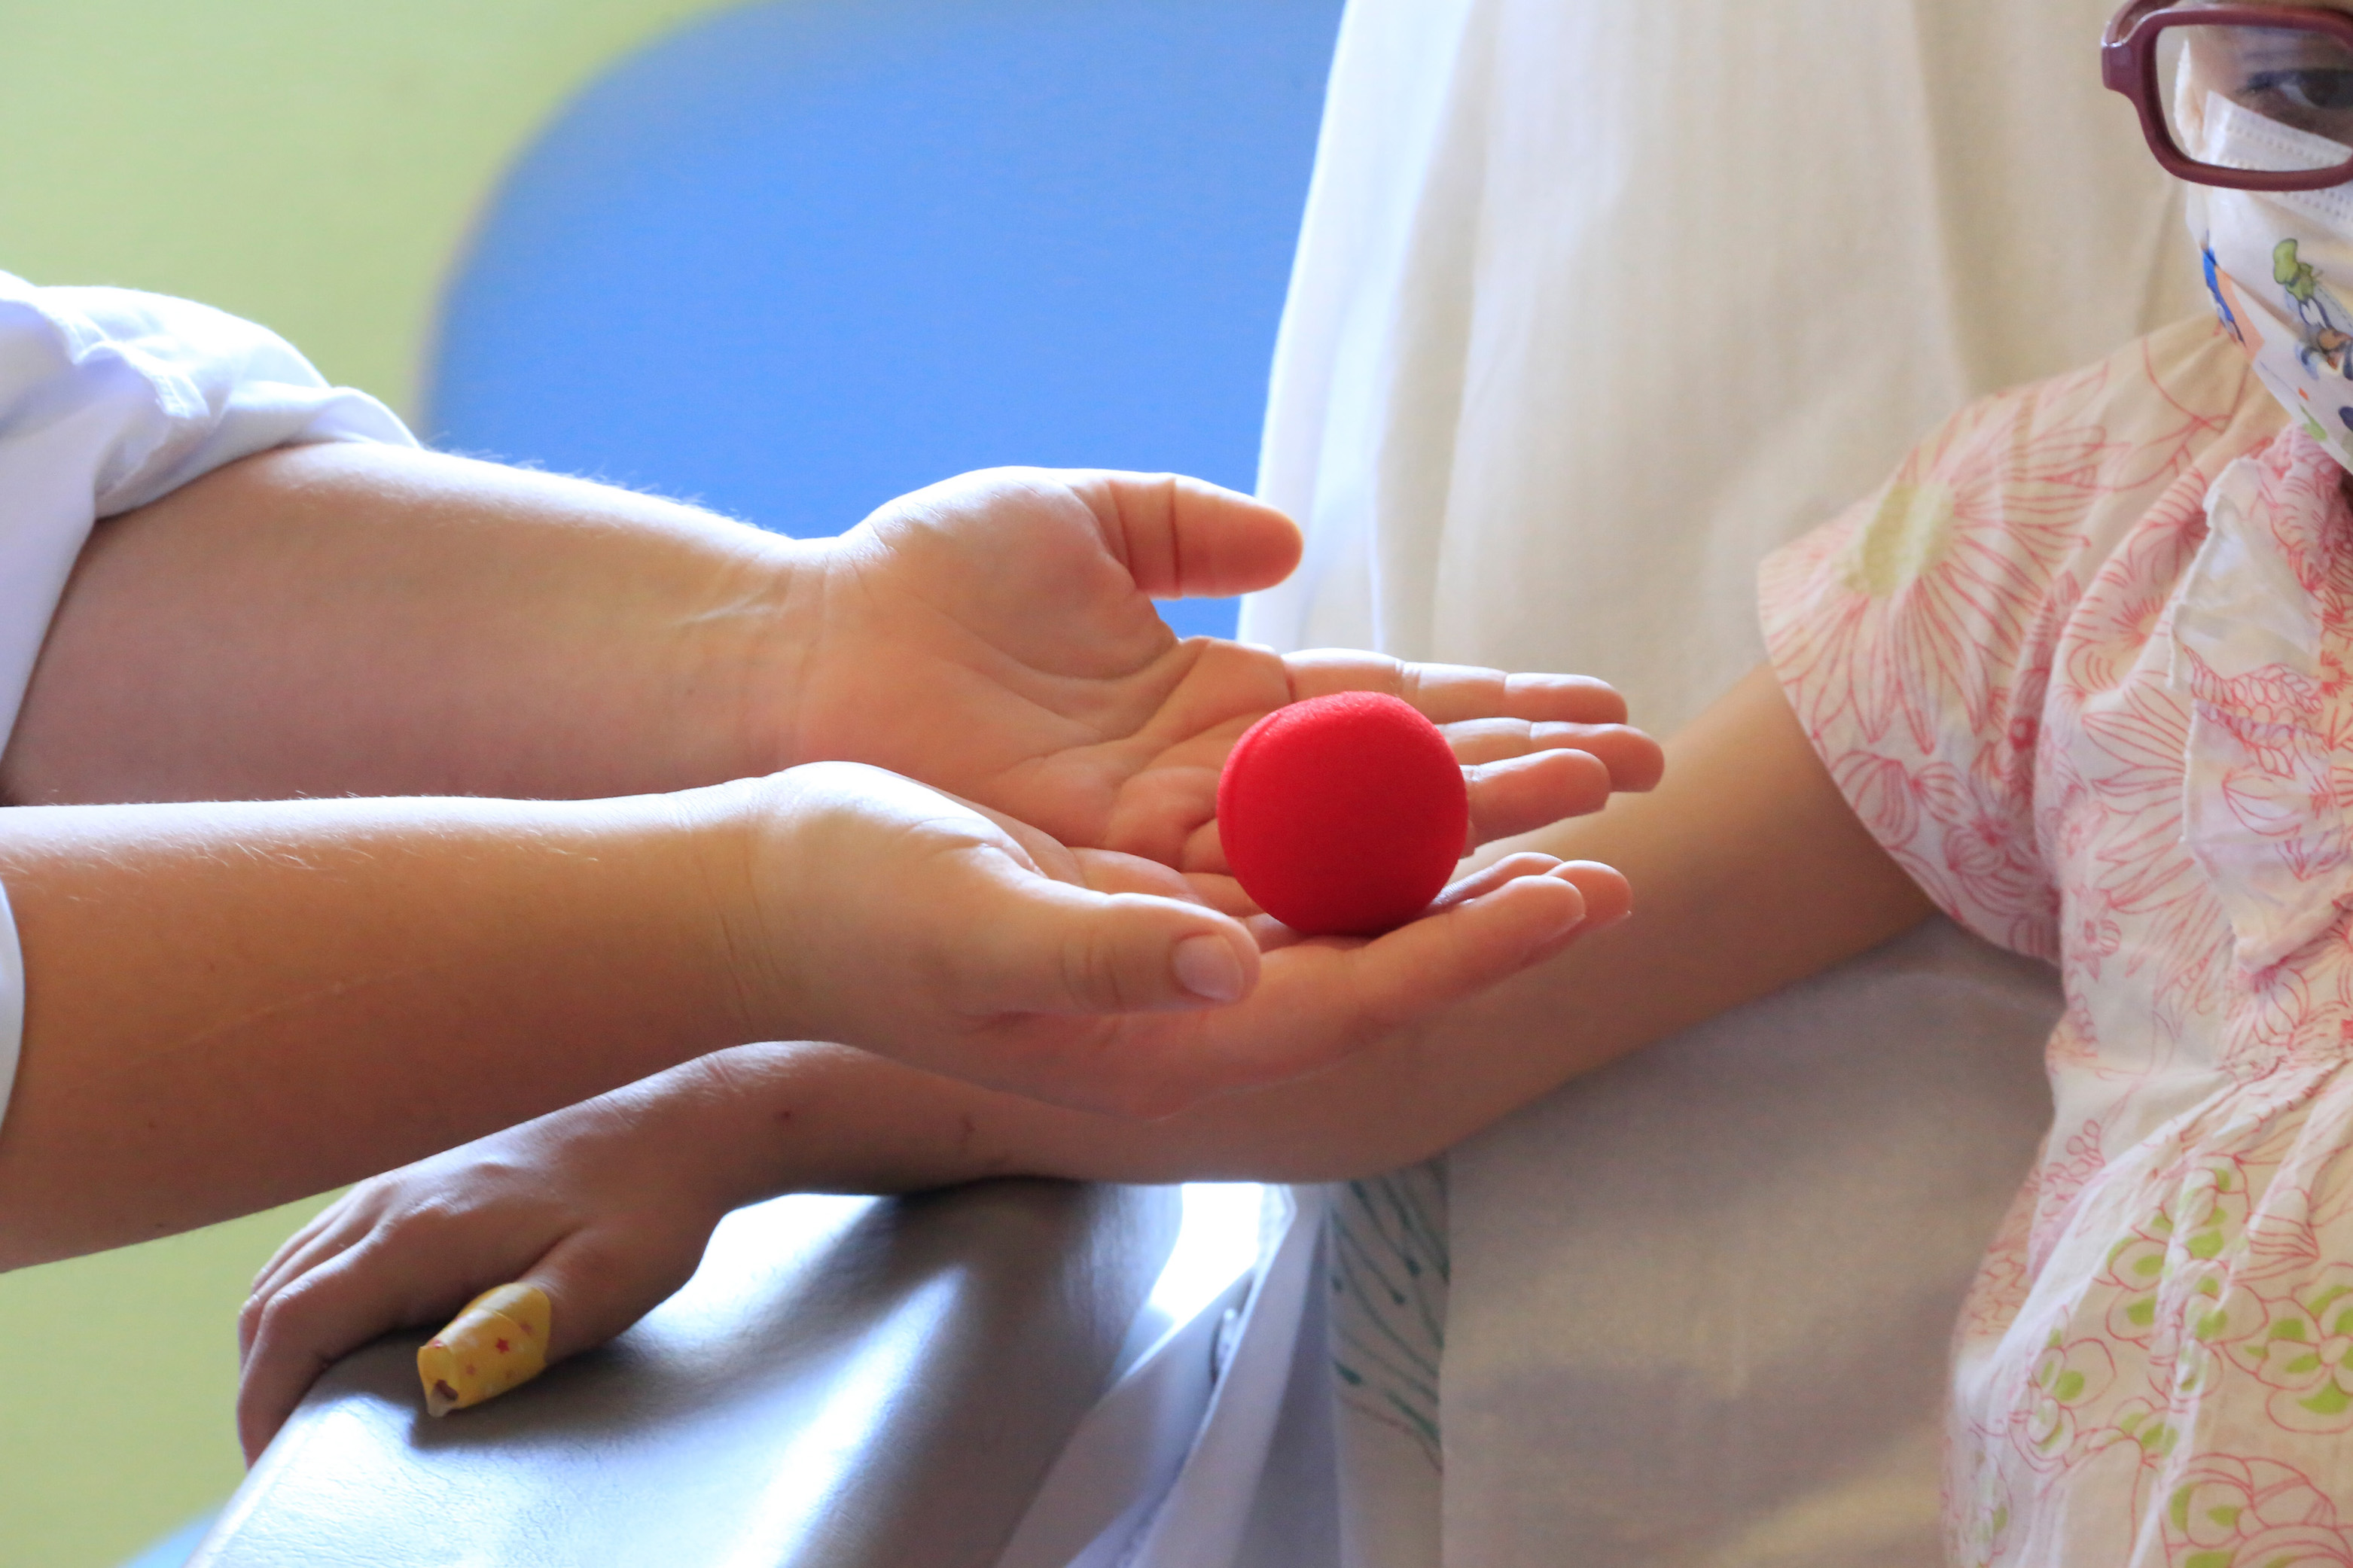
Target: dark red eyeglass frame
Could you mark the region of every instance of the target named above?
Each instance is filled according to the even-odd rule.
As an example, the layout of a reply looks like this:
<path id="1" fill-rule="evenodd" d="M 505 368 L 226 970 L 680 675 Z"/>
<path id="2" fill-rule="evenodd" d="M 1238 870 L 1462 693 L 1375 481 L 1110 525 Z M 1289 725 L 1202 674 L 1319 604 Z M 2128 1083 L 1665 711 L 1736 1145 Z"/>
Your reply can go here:
<path id="1" fill-rule="evenodd" d="M 2167 172 L 2191 183 L 2232 189 L 2280 192 L 2324 189 L 2353 181 L 2353 158 L 2328 169 L 2282 172 L 2228 170 L 2193 161 L 2174 145 L 2164 107 L 2165 85 L 2158 79 L 2158 48 L 2162 33 L 2174 27 L 2191 26 L 2248 26 L 2275 29 L 2289 27 L 2329 34 L 2353 53 L 2353 16 L 2332 10 L 2292 10 L 2241 5 L 2177 5 L 2170 0 L 2128 0 L 2109 23 L 2100 47 L 2104 85 L 2134 101 L 2150 150 Z"/>

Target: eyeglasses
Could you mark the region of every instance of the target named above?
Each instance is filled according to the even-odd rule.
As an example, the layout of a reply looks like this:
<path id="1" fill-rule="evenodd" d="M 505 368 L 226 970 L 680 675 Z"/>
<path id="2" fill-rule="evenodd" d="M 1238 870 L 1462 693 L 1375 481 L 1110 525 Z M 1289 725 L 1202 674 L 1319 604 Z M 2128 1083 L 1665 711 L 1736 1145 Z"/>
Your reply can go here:
<path id="1" fill-rule="evenodd" d="M 2131 0 L 2112 19 L 2101 45 L 2104 83 L 2135 101 L 2150 150 L 2168 173 L 2195 184 L 2257 191 L 2309 191 L 2353 182 L 2353 16 L 2329 8 L 2179 4 L 2174 0 Z"/>

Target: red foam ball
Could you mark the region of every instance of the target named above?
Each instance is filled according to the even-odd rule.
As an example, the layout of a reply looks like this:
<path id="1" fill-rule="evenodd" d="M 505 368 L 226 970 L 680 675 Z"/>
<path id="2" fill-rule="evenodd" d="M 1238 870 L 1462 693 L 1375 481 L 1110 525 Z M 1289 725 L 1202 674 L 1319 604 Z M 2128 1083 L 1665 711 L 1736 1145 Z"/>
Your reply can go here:
<path id="1" fill-rule="evenodd" d="M 1375 935 L 1414 919 L 1445 886 L 1462 851 L 1469 814 L 1463 774 L 1440 731 L 1409 704 L 1392 696 L 1349 691 L 1293 703 L 1267 715 L 1241 736 L 1225 764 L 1217 797 L 1219 834 L 1229 868 L 1252 900 L 1282 922 L 1306 934 Z"/>

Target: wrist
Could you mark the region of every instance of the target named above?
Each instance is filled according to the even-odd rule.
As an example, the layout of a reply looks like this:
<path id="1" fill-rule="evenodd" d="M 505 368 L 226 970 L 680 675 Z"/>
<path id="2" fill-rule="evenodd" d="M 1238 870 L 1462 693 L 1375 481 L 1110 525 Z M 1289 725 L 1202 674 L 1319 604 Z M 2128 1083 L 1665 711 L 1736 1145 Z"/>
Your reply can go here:
<path id="1" fill-rule="evenodd" d="M 690 879 L 701 901 L 691 919 L 702 944 L 704 960 L 723 975 L 731 1007 L 731 1044 L 798 1038 L 821 1031 L 822 1022 L 811 1014 L 807 977 L 796 965 L 797 952 L 774 931 L 764 886 L 778 849 L 777 818 L 794 821 L 791 781 L 785 775 L 741 778 L 667 797 L 684 828 L 693 859 Z"/>
<path id="2" fill-rule="evenodd" d="M 752 1101 L 723 1061 L 750 1047 L 733 1047 L 697 1058 L 544 1119 L 552 1159 L 643 1173 L 630 1179 L 649 1203 L 664 1194 L 663 1210 L 699 1217 L 713 1225 L 727 1213 L 761 1196 L 758 1173 L 747 1147 Z"/>
<path id="3" fill-rule="evenodd" d="M 724 770 L 700 783 L 759 777 L 810 760 L 800 739 L 806 692 L 818 664 L 828 570 L 836 542 L 763 535 L 726 592 L 723 609 L 697 624 L 703 646 L 683 663 L 681 711 L 702 705 L 695 700 L 706 692 L 720 697 L 721 711 L 698 714 L 697 723 L 733 738 L 735 750 Z"/>
<path id="4" fill-rule="evenodd" d="M 825 1161 L 811 1159 L 813 1113 L 803 1091 L 800 1055 L 809 1047 L 772 1043 L 749 1045 L 711 1054 L 663 1076 L 658 1116 L 668 1145 L 677 1150 L 694 1199 L 716 1215 L 789 1192 L 828 1189 Z"/>
<path id="5" fill-rule="evenodd" d="M 995 1113 L 1005 1098 L 846 1047 L 811 1040 L 752 1045 L 708 1055 L 659 1079 L 670 1137 L 693 1142 L 694 1181 L 722 1213 L 791 1193 L 902 1194 L 1033 1170 L 1007 1147 Z M 1029 1101 L 1013 1101 L 1026 1112 L 1043 1110 Z"/>

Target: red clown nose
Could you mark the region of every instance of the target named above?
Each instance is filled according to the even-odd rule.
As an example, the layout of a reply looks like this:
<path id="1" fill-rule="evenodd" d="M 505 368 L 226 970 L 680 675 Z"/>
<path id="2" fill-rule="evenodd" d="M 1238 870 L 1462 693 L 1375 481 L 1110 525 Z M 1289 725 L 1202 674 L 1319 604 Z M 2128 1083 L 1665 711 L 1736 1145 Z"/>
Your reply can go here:
<path id="1" fill-rule="evenodd" d="M 1246 893 L 1271 915 L 1304 934 L 1372 936 L 1412 920 L 1442 890 L 1462 852 L 1470 813 L 1462 773 L 1441 732 L 1410 705 L 1394 697 L 1367 692 L 1347 692 L 1297 702 L 1271 712 L 1240 737 L 1224 767 L 1218 794 L 1218 826 L 1228 865 Z"/>

